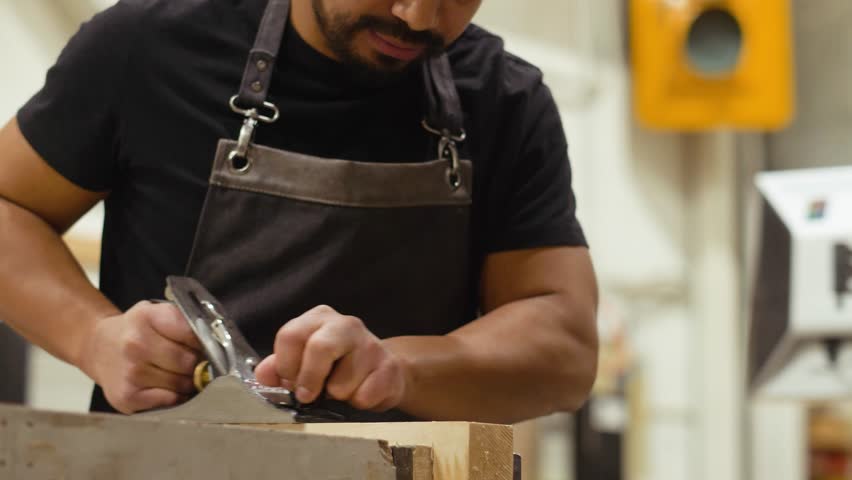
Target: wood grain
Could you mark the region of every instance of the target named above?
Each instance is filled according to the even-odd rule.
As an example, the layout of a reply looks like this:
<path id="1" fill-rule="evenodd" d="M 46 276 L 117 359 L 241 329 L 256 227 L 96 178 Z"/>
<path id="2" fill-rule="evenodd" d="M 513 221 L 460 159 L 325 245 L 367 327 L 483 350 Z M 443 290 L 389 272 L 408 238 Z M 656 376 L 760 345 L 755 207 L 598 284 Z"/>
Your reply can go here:
<path id="1" fill-rule="evenodd" d="M 292 480 L 397 480 L 392 454 L 386 441 L 347 438 L 235 426 L 171 422 L 116 415 L 85 415 L 35 411 L 21 407 L 0 405 L 0 479 L 31 480 L 52 479 L 75 480 L 215 480 L 278 478 Z"/>
<path id="2" fill-rule="evenodd" d="M 433 480 L 433 453 L 431 448 L 421 446 L 407 447 L 393 446 L 391 448 L 397 472 L 397 480 Z"/>
<path id="3" fill-rule="evenodd" d="M 511 480 L 513 471 L 513 435 L 511 426 L 455 422 L 414 422 L 412 423 L 339 423 L 272 425 L 259 426 L 291 431 L 349 437 L 365 438 L 386 440 L 392 445 L 415 445 L 431 447 L 433 456 L 434 480 Z"/>

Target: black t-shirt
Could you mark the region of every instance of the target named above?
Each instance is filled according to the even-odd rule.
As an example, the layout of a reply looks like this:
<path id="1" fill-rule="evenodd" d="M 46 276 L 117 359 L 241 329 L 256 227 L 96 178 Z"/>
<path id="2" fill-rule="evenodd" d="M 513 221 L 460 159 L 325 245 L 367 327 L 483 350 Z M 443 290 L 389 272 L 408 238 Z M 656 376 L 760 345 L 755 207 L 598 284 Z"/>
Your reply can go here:
<path id="1" fill-rule="evenodd" d="M 85 189 L 110 192 L 106 202 L 100 289 L 122 310 L 143 299 L 162 298 L 165 276 L 184 273 L 205 194 L 217 140 L 236 137 L 243 119 L 229 110 L 228 101 L 236 92 L 266 2 L 262 0 L 123 0 L 82 26 L 48 74 L 45 86 L 17 113 L 21 131 L 37 152 L 64 177 Z M 539 70 L 504 51 L 501 39 L 473 25 L 448 50 L 463 107 L 468 138 L 460 149 L 474 164 L 472 227 L 473 291 L 477 291 L 481 263 L 490 252 L 560 245 L 585 245 L 583 233 L 576 219 L 566 141 L 555 104 Z M 259 126 L 256 143 L 321 157 L 374 162 L 426 161 L 436 158 L 434 138 L 420 127 L 424 106 L 421 75 L 411 74 L 390 85 L 372 86 L 350 79 L 342 66 L 314 50 L 289 27 L 270 89 L 270 100 L 282 110 L 277 123 Z"/>

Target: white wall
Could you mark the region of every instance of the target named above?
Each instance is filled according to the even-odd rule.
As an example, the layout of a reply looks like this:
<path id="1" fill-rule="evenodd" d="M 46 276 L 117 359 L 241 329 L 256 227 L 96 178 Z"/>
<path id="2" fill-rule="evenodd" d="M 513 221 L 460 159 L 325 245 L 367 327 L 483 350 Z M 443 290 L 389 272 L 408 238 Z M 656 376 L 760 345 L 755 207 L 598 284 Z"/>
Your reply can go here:
<path id="1" fill-rule="evenodd" d="M 774 169 L 784 169 L 852 164 L 852 91 L 849 86 L 852 75 L 852 58 L 849 54 L 852 44 L 852 3 L 847 0 L 820 0 L 818 5 L 809 0 L 793 0 L 795 34 L 797 89 L 797 116 L 790 128 L 769 137 L 767 144 L 769 166 Z"/>
<path id="2" fill-rule="evenodd" d="M 32 24 L 23 20 L 14 0 L 2 0 L 0 5 L 0 60 L 3 66 L 3 91 L 0 97 L 0 117 L 4 121 L 12 117 L 22 103 L 40 88 L 45 72 L 57 55 L 58 51 L 45 46 L 45 42 L 39 33 L 43 33 L 48 37 L 53 36 L 54 29 L 46 24 L 41 32 L 32 30 Z"/>

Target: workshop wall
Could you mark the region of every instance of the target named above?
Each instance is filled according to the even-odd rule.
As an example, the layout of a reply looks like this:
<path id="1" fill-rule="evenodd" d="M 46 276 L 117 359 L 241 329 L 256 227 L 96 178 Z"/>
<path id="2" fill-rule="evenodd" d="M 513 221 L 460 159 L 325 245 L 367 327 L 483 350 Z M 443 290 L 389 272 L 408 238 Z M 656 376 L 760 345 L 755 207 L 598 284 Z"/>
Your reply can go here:
<path id="1" fill-rule="evenodd" d="M 687 180 L 688 168 L 683 138 L 676 134 L 653 133 L 635 126 L 630 106 L 630 75 L 626 59 L 625 12 L 619 0 L 537 0 L 522 7 L 512 0 L 487 0 L 477 21 L 506 38 L 508 49 L 540 67 L 559 104 L 569 141 L 580 218 L 587 233 L 602 289 L 601 324 L 622 324 L 636 359 L 630 378 L 635 393 L 623 408 L 629 440 L 623 460 L 626 478 L 659 480 L 695 478 L 697 450 L 696 395 L 689 375 L 694 363 L 691 346 L 692 328 L 688 303 Z M 538 478 L 557 479 L 571 478 L 553 458 L 562 448 L 551 446 L 560 440 L 552 433 L 554 420 L 544 420 L 540 428 L 544 432 L 539 443 Z M 598 403 L 612 410 L 612 395 L 591 403 L 591 411 L 596 413 Z"/>
<path id="2" fill-rule="evenodd" d="M 23 101 L 38 90 L 42 84 L 45 71 L 56 57 L 61 46 L 60 42 L 50 40 L 60 36 L 55 33 L 59 28 L 55 17 L 48 13 L 48 9 L 34 5 L 44 2 L 27 2 L 1 1 L 0 6 L 0 49 L 3 72 L 15 72 L 3 76 L 3 89 L 0 95 L 0 117 L 4 121 L 12 117 Z"/>
<path id="3" fill-rule="evenodd" d="M 852 58 L 849 54 L 852 43 L 852 3 L 847 0 L 820 0 L 817 9 L 811 0 L 794 0 L 794 8 L 797 90 L 798 99 L 796 120 L 789 129 L 767 137 L 767 158 L 770 168 L 777 169 L 842 165 L 852 164 L 852 107 L 852 91 L 849 86 L 852 75 Z"/>
<path id="4" fill-rule="evenodd" d="M 848 53 L 852 47 L 852 3 L 846 0 L 821 0 L 817 9 L 811 0 L 793 0 L 794 39 L 796 58 L 797 110 L 795 120 L 789 128 L 774 134 L 761 136 L 757 141 L 762 146 L 757 149 L 761 168 L 777 170 L 845 165 L 852 165 L 852 157 L 849 153 L 852 148 L 852 93 L 849 86 L 852 79 L 852 58 Z M 797 480 L 806 477 L 808 466 L 807 406 L 792 402 L 767 402 L 750 405 L 752 433 L 750 474 L 756 480 Z M 746 195 L 753 195 L 753 187 L 746 185 Z M 748 162 L 755 162 L 753 158 L 743 158 Z"/>

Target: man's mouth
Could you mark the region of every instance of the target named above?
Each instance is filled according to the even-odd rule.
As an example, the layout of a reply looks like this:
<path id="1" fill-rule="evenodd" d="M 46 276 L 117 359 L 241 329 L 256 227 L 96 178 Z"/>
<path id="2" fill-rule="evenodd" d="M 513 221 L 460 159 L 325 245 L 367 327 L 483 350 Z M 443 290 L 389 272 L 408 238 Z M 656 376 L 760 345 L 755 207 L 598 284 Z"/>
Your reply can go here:
<path id="1" fill-rule="evenodd" d="M 420 45 L 410 45 L 392 37 L 376 32 L 375 30 L 369 29 L 368 31 L 371 42 L 374 48 L 384 55 L 403 61 L 411 61 L 423 55 L 426 50 L 426 46 Z"/>

